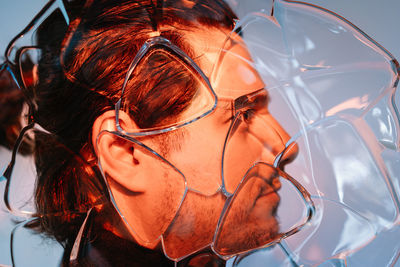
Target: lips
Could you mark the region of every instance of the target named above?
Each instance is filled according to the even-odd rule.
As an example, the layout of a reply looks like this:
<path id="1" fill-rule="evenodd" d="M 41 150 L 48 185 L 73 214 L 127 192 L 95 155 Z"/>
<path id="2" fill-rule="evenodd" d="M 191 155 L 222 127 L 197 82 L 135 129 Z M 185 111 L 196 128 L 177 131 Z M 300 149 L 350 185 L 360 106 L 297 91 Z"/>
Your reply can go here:
<path id="1" fill-rule="evenodd" d="M 256 198 L 256 202 L 257 201 L 261 199 L 271 200 L 271 202 L 279 202 L 280 198 L 279 194 L 274 190 L 268 190 L 270 191 L 261 194 Z"/>
<path id="2" fill-rule="evenodd" d="M 268 208 L 272 207 L 275 209 L 276 209 L 280 201 L 280 197 L 278 193 L 275 191 L 271 191 L 271 192 L 261 195 L 257 197 L 255 202 L 266 202 L 264 203 L 270 207 Z"/>
<path id="3" fill-rule="evenodd" d="M 279 177 L 274 175 L 275 176 L 272 176 L 267 179 L 262 179 L 263 183 L 262 184 L 259 188 L 260 191 L 258 195 L 259 197 L 270 194 L 271 193 L 277 192 L 281 187 L 281 183 L 279 179 Z"/>
<path id="4" fill-rule="evenodd" d="M 263 184 L 259 188 L 259 192 L 255 200 L 254 205 L 256 205 L 256 203 L 265 202 L 264 204 L 268 206 L 268 209 L 272 209 L 272 214 L 275 214 L 279 203 L 280 201 L 280 197 L 277 192 L 281 187 L 281 182 L 279 181 L 279 177 L 273 177 L 275 178 L 271 178 L 268 180 L 263 180 Z"/>

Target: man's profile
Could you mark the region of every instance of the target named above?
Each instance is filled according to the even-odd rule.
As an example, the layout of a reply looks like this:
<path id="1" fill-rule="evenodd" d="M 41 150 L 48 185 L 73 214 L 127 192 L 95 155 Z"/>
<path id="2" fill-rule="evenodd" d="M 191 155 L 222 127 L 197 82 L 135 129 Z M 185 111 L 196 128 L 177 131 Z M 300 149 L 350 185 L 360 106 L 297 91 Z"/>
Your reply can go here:
<path id="1" fill-rule="evenodd" d="M 62 49 L 53 46 L 54 59 L 59 53 L 61 67 L 56 68 L 44 57 L 39 64 L 39 80 L 36 101 L 38 105 L 37 122 L 46 130 L 57 133 L 57 137 L 65 147 L 81 156 L 81 160 L 99 165 L 106 182 L 92 178 L 85 182 L 84 171 L 76 171 L 81 167 L 72 156 L 61 166 L 55 162 L 57 146 L 49 147 L 53 152 L 47 153 L 38 133 L 38 184 L 36 196 L 37 210 L 47 215 L 60 208 L 68 211 L 79 210 L 84 206 L 94 206 L 94 210 L 101 213 L 102 205 L 93 204 L 106 196 L 107 186 L 117 213 L 111 207 L 107 213 L 112 216 L 100 219 L 101 227 L 119 238 L 130 240 L 148 249 L 157 249 L 163 243 L 165 254 L 172 259 L 181 259 L 211 244 L 219 218 L 227 199 L 233 194 L 252 166 L 259 161 L 272 165 L 290 137 L 267 110 L 268 93 L 266 86 L 251 65 L 251 57 L 245 46 L 241 45 L 240 36 L 229 36 L 234 24 L 235 16 L 226 4 L 210 1 L 164 2 L 162 7 L 148 5 L 146 1 L 123 2 L 116 6 L 106 1 L 94 1 L 95 9 L 87 8 L 64 39 Z M 242 242 L 256 247 L 262 245 L 257 239 L 264 235 L 267 241 L 279 233 L 279 227 L 274 215 L 279 204 L 279 179 L 271 172 L 270 176 L 243 182 L 242 194 L 236 200 L 240 205 L 232 205 L 226 224 L 232 226 L 249 221 L 248 230 L 233 244 L 239 252 Z M 67 218 L 49 216 L 42 220 L 61 220 L 53 224 L 42 224 L 45 230 L 54 231 L 55 236 L 72 248 L 77 230 L 60 232 L 56 225 L 63 224 L 71 228 L 76 215 L 67 213 Z M 289 162 L 296 155 L 296 147 L 284 154 L 282 162 Z M 260 134 L 259 127 L 267 127 L 267 135 Z M 120 109 L 113 108 L 120 100 Z M 225 45 L 229 50 L 220 52 Z"/>
<path id="2" fill-rule="evenodd" d="M 118 1 L 85 1 L 66 29 L 59 26 L 64 19 L 57 11 L 38 26 L 36 43 L 40 50 L 34 75 L 31 111 L 35 121 L 46 131 L 35 131 L 35 161 L 38 175 L 35 194 L 38 229 L 53 237 L 65 247 L 63 265 L 117 266 L 128 263 L 140 265 L 147 262 L 154 266 L 171 264 L 175 261 L 187 260 L 207 250 L 224 259 L 275 242 L 295 225 L 282 228 L 276 216 L 280 201 L 279 193 L 284 165 L 294 159 L 298 150 L 296 143 L 286 146 L 291 137 L 268 111 L 268 87 L 255 69 L 252 58 L 240 35 L 233 31 L 236 17 L 227 4 L 219 1 Z"/>
<path id="3" fill-rule="evenodd" d="M 398 242 L 394 238 L 398 233 L 398 111 L 394 100 L 399 78 L 397 60 L 365 33 L 335 13 L 307 3 L 287 0 L 265 1 L 233 1 L 193 0 L 165 1 L 51 0 L 26 28 L 11 41 L 1 67 L 2 74 L 10 74 L 24 93 L 29 106 L 28 127 L 34 127 L 37 184 L 34 197 L 36 209 L 32 219 L 18 225 L 11 233 L 11 252 L 20 257 L 27 255 L 15 241 L 20 229 L 36 228 L 31 234 L 36 238 L 46 235 L 59 241 L 63 266 L 166 266 L 279 265 L 341 265 L 370 262 L 393 266 L 398 260 Z M 8 166 L 1 178 L 6 186 L 18 180 Z M 5 204 L 13 194 L 4 193 Z M 15 216 L 14 204 L 8 208 Z M 11 131 L 16 138 L 17 127 Z"/>

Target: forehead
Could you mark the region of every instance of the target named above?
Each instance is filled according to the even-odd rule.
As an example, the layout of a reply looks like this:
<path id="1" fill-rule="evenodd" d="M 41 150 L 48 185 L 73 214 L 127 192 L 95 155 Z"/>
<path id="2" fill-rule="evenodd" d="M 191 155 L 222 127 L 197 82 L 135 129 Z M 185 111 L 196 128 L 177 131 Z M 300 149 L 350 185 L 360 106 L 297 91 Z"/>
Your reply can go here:
<path id="1" fill-rule="evenodd" d="M 197 29 L 192 31 L 186 35 L 189 42 L 192 46 L 196 56 L 195 60 L 209 79 L 218 97 L 231 98 L 235 98 L 255 91 L 261 88 L 265 87 L 263 82 L 260 76 L 254 67 L 253 61 L 249 52 L 241 37 L 236 34 L 230 34 L 230 31 L 218 28 L 207 28 L 205 29 Z"/>

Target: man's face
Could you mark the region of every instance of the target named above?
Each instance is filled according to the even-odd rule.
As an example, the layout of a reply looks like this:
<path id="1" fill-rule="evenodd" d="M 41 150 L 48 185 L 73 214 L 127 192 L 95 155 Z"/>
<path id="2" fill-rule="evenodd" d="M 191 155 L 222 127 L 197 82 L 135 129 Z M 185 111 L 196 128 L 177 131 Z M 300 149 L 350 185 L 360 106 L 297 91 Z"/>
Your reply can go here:
<path id="1" fill-rule="evenodd" d="M 280 182 L 272 170 L 262 174 L 252 171 L 245 177 L 250 168 L 257 162 L 262 162 L 272 165 L 290 137 L 277 121 L 272 117 L 267 108 L 268 96 L 267 90 L 259 90 L 267 87 L 251 64 L 251 58 L 245 46 L 235 42 L 240 40 L 239 36 L 225 44 L 227 32 L 215 29 L 192 31 L 186 35 L 188 43 L 192 44 L 196 55 L 196 62 L 210 79 L 213 88 L 218 98 L 217 108 L 210 115 L 169 133 L 166 138 L 162 135 L 141 139 L 145 144 L 153 149 L 176 167 L 179 171 L 165 164 L 159 165 L 147 160 L 151 155 L 146 155 L 136 159 L 133 164 L 143 167 L 136 173 L 143 173 L 140 192 L 127 193 L 118 185 L 111 184 L 113 195 L 128 224 L 134 229 L 137 242 L 143 246 L 154 247 L 155 243 L 151 241 L 162 235 L 166 254 L 172 258 L 179 258 L 207 246 L 212 242 L 218 222 L 227 199 L 241 185 L 224 220 L 224 236 L 233 237 L 224 239 L 224 244 L 236 250 L 250 246 L 257 247 L 261 236 L 272 237 L 278 233 L 279 228 L 275 215 L 280 199 L 278 193 Z M 239 110 L 234 110 L 235 100 L 246 96 L 252 100 L 241 106 Z M 287 162 L 297 153 L 297 147 L 293 147 L 284 157 Z M 235 225 L 246 225 L 246 231 L 235 232 Z M 229 45 L 228 53 L 218 54 L 224 45 Z"/>
<path id="2" fill-rule="evenodd" d="M 268 92 L 264 90 L 254 97 L 253 102 L 258 101 L 258 107 L 251 104 L 242 106 L 242 113 L 228 135 L 235 114 L 232 105 L 237 98 L 252 94 L 262 88 L 267 88 L 254 68 L 250 66 L 251 58 L 246 48 L 238 43 L 229 43 L 229 52 L 220 55 L 220 60 L 213 70 L 212 66 L 217 60 L 219 51 L 226 39 L 226 33 L 214 29 L 213 33 L 196 32 L 197 41 L 193 46 L 200 56 L 197 60 L 199 65 L 210 79 L 219 101 L 216 109 L 212 114 L 176 131 L 181 131 L 182 135 L 173 141 L 180 143 L 169 151 L 168 158 L 185 176 L 189 190 L 176 217 L 164 236 L 166 249 L 180 254 L 184 251 L 188 253 L 191 248 L 200 248 L 212 241 L 217 223 L 227 198 L 222 192 L 223 180 L 227 191 L 233 193 L 252 165 L 260 161 L 273 165 L 277 155 L 285 149 L 285 143 L 291 138 L 267 110 Z M 259 235 L 267 235 L 271 237 L 278 233 L 279 229 L 275 214 L 280 200 L 277 192 L 280 187 L 280 183 L 271 170 L 267 177 L 259 177 L 255 173 L 242 187 L 231 207 L 229 215 L 225 219 L 225 235 L 232 236 L 231 242 L 225 241 L 226 245 L 240 249 L 240 247 L 256 247 L 263 244 L 257 244 Z M 294 146 L 284 159 L 289 162 L 298 151 Z M 237 232 L 235 225 L 248 225 L 246 232 Z M 189 40 L 196 40 L 193 36 L 188 36 Z M 225 148 L 223 144 L 228 137 Z"/>

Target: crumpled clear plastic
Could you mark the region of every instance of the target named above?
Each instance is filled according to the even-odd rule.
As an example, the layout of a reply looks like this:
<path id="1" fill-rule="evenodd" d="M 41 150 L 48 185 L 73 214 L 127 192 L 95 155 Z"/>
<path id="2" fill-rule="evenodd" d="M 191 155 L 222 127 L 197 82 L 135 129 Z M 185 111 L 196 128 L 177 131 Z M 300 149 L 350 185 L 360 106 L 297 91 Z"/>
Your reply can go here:
<path id="1" fill-rule="evenodd" d="M 338 15 L 311 5 L 292 1 L 275 1 L 272 9 L 268 9 L 263 12 L 248 14 L 240 21 L 244 23 L 242 36 L 248 46 L 263 78 L 270 86 L 269 91 L 272 100 L 269 109 L 290 133 L 293 141 L 299 145 L 299 156 L 284 170 L 293 175 L 311 194 L 317 211 L 307 226 L 296 234 L 287 238 L 277 246 L 235 260 L 233 265 L 246 266 L 261 262 L 266 265 L 343 266 L 392 266 L 398 263 L 400 230 L 398 226 L 399 217 L 399 160 L 398 111 L 394 99 L 399 77 L 399 64 L 391 54 L 360 30 Z M 282 106 L 289 106 L 290 112 L 283 112 Z"/>
<path id="2" fill-rule="evenodd" d="M 399 115 L 394 98 L 399 78 L 399 64 L 391 54 L 360 30 L 337 14 L 305 3 L 281 0 L 271 3 L 259 2 L 231 1 L 231 5 L 240 18 L 234 34 L 239 34 L 250 52 L 255 66 L 266 85 L 271 100 L 268 109 L 292 137 L 287 146 L 295 142 L 299 147 L 299 153 L 294 161 L 286 166 L 285 171 L 296 179 L 310 194 L 315 206 L 315 214 L 301 230 L 272 246 L 238 256 L 228 261 L 228 265 L 237 266 L 367 266 L 396 266 L 400 257 L 399 198 L 400 190 Z M 12 260 L 15 266 L 36 266 L 58 264 L 63 249 L 55 242 L 41 237 L 23 227 L 26 219 L 12 230 Z"/>

